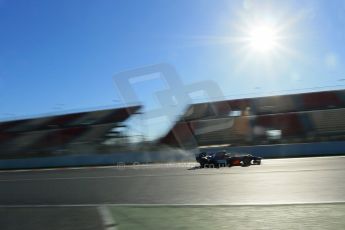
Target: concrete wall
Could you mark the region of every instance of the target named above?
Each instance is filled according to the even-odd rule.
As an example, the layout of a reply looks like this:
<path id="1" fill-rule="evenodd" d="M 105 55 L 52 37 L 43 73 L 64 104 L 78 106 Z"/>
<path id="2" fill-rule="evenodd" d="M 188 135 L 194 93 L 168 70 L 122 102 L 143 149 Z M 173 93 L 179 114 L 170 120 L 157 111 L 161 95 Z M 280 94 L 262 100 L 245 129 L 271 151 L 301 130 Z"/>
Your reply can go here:
<path id="1" fill-rule="evenodd" d="M 170 162 L 189 161 L 193 161 L 195 157 L 194 153 L 180 150 L 175 150 L 168 149 L 158 152 L 128 152 L 109 154 L 94 154 L 74 155 L 64 156 L 46 157 L 38 158 L 18 159 L 0 160 L 0 169 L 18 169 L 41 168 L 55 167 L 82 166 L 109 165 L 120 165 L 124 163 L 149 163 Z"/>
<path id="2" fill-rule="evenodd" d="M 275 158 L 294 157 L 317 156 L 337 155 L 341 155 L 345 154 L 345 141 L 336 141 L 332 142 L 328 142 L 308 143 L 288 144 L 266 145 L 252 146 L 230 147 L 225 148 L 228 152 L 248 153 L 266 158 Z M 217 148 L 212 151 L 218 150 L 225 149 L 223 148 Z"/>

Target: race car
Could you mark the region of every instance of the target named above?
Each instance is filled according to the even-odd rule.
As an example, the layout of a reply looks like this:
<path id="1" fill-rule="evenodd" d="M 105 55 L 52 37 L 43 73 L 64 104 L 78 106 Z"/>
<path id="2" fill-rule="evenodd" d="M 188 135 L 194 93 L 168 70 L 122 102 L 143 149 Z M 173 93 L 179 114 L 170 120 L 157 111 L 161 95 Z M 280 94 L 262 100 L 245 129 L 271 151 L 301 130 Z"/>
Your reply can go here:
<path id="1" fill-rule="evenodd" d="M 250 154 L 234 154 L 228 153 L 225 151 L 219 151 L 221 152 L 209 153 L 203 152 L 199 154 L 196 156 L 196 160 L 200 165 L 201 168 L 208 167 L 222 167 L 229 166 L 227 167 L 236 166 L 245 166 L 256 165 L 260 165 L 261 163 L 262 158 L 257 156 L 254 156 Z"/>
<path id="2" fill-rule="evenodd" d="M 234 166 L 245 166 L 256 165 L 260 165 L 261 163 L 262 158 L 257 156 L 254 156 L 250 154 L 247 154 L 243 155 L 233 156 L 228 159 L 228 165 L 229 167 Z"/>

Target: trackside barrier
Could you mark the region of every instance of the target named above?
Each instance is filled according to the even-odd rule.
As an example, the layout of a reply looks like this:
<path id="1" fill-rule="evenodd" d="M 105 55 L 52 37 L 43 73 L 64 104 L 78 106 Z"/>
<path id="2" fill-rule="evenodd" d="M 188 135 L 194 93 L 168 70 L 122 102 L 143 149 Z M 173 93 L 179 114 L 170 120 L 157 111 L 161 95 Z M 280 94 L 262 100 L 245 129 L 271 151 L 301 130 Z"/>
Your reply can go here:
<path id="1" fill-rule="evenodd" d="M 147 163 L 174 162 L 189 161 L 195 160 L 195 156 L 193 152 L 179 151 L 163 151 L 161 152 L 130 152 L 107 154 L 94 154 L 72 155 L 65 156 L 43 157 L 38 158 L 16 159 L 0 160 L 0 169 L 27 169 L 38 168 L 61 167 L 84 166 L 111 165 L 118 165 L 132 163 L 140 163 L 138 164 Z"/>
<path id="2" fill-rule="evenodd" d="M 267 145 L 251 146 L 231 147 L 227 147 L 226 150 L 230 152 L 248 153 L 266 158 L 276 158 L 297 157 L 320 156 L 341 155 L 345 155 L 345 141 L 336 141 L 332 142 L 324 142 L 308 143 L 286 144 Z"/>
<path id="3" fill-rule="evenodd" d="M 162 151 L 152 152 L 127 152 L 108 154 L 90 154 L 76 155 L 60 156 L 36 158 L 0 160 L 0 169 L 23 169 L 38 168 L 61 167 L 84 166 L 111 165 L 116 165 L 128 163 L 153 163 L 170 162 L 195 161 L 195 151 L 185 151 L 179 150 L 163 149 Z M 338 141 L 336 142 L 302 143 L 298 144 L 287 144 L 269 145 L 253 146 L 231 147 L 226 148 L 229 152 L 248 153 L 266 158 L 282 158 L 287 157 L 318 156 L 341 155 L 345 154 L 345 141 Z M 202 151 L 216 151 L 223 148 L 211 148 L 209 149 L 205 149 Z"/>

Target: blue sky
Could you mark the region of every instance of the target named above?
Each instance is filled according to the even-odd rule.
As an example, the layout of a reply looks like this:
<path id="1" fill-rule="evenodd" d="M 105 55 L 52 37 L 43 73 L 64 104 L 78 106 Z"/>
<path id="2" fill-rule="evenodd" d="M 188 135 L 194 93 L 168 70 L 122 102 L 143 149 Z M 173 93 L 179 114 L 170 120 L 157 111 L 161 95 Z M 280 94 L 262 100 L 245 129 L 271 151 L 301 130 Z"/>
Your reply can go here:
<path id="1" fill-rule="evenodd" d="M 224 95 L 229 98 L 286 93 L 291 92 L 311 91 L 317 89 L 342 88 L 345 83 L 345 1 L 270 1 L 238 0 L 234 1 L 192 0 L 149 0 L 145 1 L 131 0 L 104 0 L 100 1 L 80 0 L 61 0 L 57 1 L 35 0 L 0 0 L 0 119 L 38 114 L 116 105 L 120 103 L 120 96 L 114 85 L 113 76 L 120 72 L 160 63 L 167 63 L 175 68 L 183 82 L 188 85 L 199 81 L 212 80 L 219 85 Z M 269 23 L 279 30 L 281 49 L 274 50 L 269 54 L 258 53 L 246 48 L 246 30 L 262 21 Z M 134 87 L 148 109 L 158 105 L 152 94 L 162 86 L 160 81 L 151 80 L 144 84 L 138 84 Z M 202 97 L 197 100 L 208 100 Z"/>

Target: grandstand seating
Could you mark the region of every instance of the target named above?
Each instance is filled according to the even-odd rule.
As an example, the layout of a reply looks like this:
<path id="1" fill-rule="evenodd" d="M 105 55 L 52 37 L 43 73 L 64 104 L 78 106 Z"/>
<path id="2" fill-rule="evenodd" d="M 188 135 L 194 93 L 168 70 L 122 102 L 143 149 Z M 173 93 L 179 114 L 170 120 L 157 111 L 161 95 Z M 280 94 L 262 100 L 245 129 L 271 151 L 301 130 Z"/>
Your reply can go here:
<path id="1" fill-rule="evenodd" d="M 57 127 L 61 128 L 64 127 L 68 127 L 72 126 L 73 122 L 78 119 L 86 115 L 83 113 L 76 113 L 74 114 L 69 114 L 61 116 L 52 117 L 51 119 L 47 119 L 47 121 L 40 127 L 38 128 L 40 129 L 57 128 Z"/>
<path id="2" fill-rule="evenodd" d="M 188 121 L 202 119 L 223 116 L 221 117 L 228 116 L 230 112 L 234 110 L 238 110 L 243 111 L 250 107 L 250 101 L 245 99 L 241 99 L 239 100 L 223 101 L 208 103 L 202 103 L 193 105 L 189 107 L 187 111 L 183 116 L 182 120 Z"/>
<path id="3" fill-rule="evenodd" d="M 16 133 L 12 138 L 1 144 L 1 150 L 2 150 L 1 154 L 4 154 L 4 152 L 9 153 L 16 153 L 17 151 L 26 149 L 33 143 L 41 139 L 44 134 L 45 133 L 39 132 L 26 132 L 22 133 Z"/>
<path id="4" fill-rule="evenodd" d="M 172 144 L 173 142 L 175 146 L 186 146 L 195 145 L 195 139 L 193 134 L 191 130 L 190 124 L 187 122 L 180 122 L 176 124 L 175 125 L 171 131 L 171 135 L 169 135 L 165 137 L 167 141 L 171 141 Z"/>
<path id="5" fill-rule="evenodd" d="M 247 140 L 251 133 L 251 129 L 249 119 L 248 117 L 237 117 L 235 118 L 231 117 L 226 118 L 214 119 L 191 122 L 191 126 L 196 139 L 198 144 L 201 145 L 218 144 L 223 143 L 232 144 L 239 141 Z"/>
<path id="6" fill-rule="evenodd" d="M 9 133 L 4 132 L 0 132 L 0 144 L 5 143 L 10 140 L 14 137 L 14 135 Z"/>
<path id="7" fill-rule="evenodd" d="M 69 148 L 71 144 L 76 142 L 83 143 L 101 143 L 105 141 L 108 131 L 116 127 L 130 116 L 140 109 L 140 106 L 134 106 L 130 107 L 114 109 L 110 109 L 59 115 L 3 122 L 0 123 L 0 157 L 19 157 L 32 156 L 32 153 L 40 153 L 44 152 L 47 155 L 55 150 L 63 148 Z"/>
<path id="8" fill-rule="evenodd" d="M 48 130 L 40 132 L 41 136 L 38 140 L 34 141 L 36 142 L 30 141 L 31 145 L 27 147 L 27 151 L 35 151 L 38 149 L 46 150 L 50 150 L 50 148 L 60 148 L 68 144 L 73 140 L 77 138 L 78 136 L 83 134 L 89 128 L 85 127 L 70 127 L 72 128 L 53 130 Z"/>
<path id="9" fill-rule="evenodd" d="M 183 117 L 183 120 L 195 120 L 206 117 L 211 117 L 216 115 L 211 106 L 209 103 L 203 103 L 201 104 L 197 104 L 189 108 Z"/>
<path id="10" fill-rule="evenodd" d="M 243 111 L 252 106 L 252 101 L 249 99 L 235 99 L 237 100 L 233 100 L 227 101 L 232 111 L 233 110 L 238 110 Z"/>
<path id="11" fill-rule="evenodd" d="M 332 109 L 330 110 L 326 110 L 314 111 L 309 113 L 314 125 L 315 129 L 317 133 L 322 134 L 340 133 L 345 134 L 345 109 Z"/>
<path id="12" fill-rule="evenodd" d="M 299 118 L 298 114 L 294 113 L 289 113 L 285 114 L 265 115 L 257 116 L 254 122 L 256 126 L 263 127 L 267 130 L 281 130 L 282 134 L 283 137 L 296 136 L 301 135 L 304 131 L 303 126 Z"/>
<path id="13" fill-rule="evenodd" d="M 276 97 L 267 97 L 257 98 L 254 103 L 255 105 L 256 110 L 256 114 L 262 114 L 281 113 L 288 112 L 297 110 L 297 106 L 294 102 L 293 97 L 285 96 L 278 96 Z"/>
<path id="14" fill-rule="evenodd" d="M 0 131 L 3 132 L 7 131 L 14 128 L 14 127 L 18 127 L 27 122 L 27 120 L 17 120 L 13 121 L 9 121 L 1 122 L 0 125 Z"/>
<path id="15" fill-rule="evenodd" d="M 281 142 L 292 141 L 299 142 L 308 141 L 323 140 L 326 138 L 330 140 L 338 140 L 345 137 L 345 90 L 339 90 L 337 91 L 332 91 L 305 93 L 299 94 L 240 99 L 224 101 L 203 103 L 192 105 L 188 108 L 187 113 L 182 118 L 174 127 L 179 126 L 182 122 L 186 122 L 191 131 L 193 136 L 188 138 L 195 138 L 199 145 L 228 144 L 239 143 L 248 144 L 247 140 L 256 139 L 251 143 L 257 143 L 268 138 L 267 131 L 272 130 L 281 130 Z M 169 145 L 180 145 L 176 142 L 171 142 L 175 135 L 181 136 L 180 131 L 175 129 L 173 133 L 171 129 L 160 141 Z M 235 122 L 233 127 L 227 128 L 225 124 L 233 118 Z M 229 117 L 232 111 L 239 111 L 240 117 Z M 322 139 L 318 139 L 319 135 L 323 135 Z"/>
<path id="16" fill-rule="evenodd" d="M 105 124 L 95 125 L 88 128 L 83 132 L 78 135 L 73 141 L 74 142 L 83 142 L 81 143 L 90 142 L 100 142 L 105 139 L 104 138 L 108 132 L 109 132 L 115 127 L 114 124 L 110 123 L 109 124 Z"/>
<path id="17" fill-rule="evenodd" d="M 339 94 L 335 91 L 336 92 L 322 92 L 306 94 L 301 95 L 303 103 L 303 107 L 307 110 L 325 109 L 330 108 L 336 108 L 345 107 L 344 103 L 338 95 Z"/>

